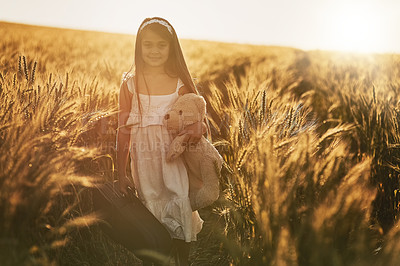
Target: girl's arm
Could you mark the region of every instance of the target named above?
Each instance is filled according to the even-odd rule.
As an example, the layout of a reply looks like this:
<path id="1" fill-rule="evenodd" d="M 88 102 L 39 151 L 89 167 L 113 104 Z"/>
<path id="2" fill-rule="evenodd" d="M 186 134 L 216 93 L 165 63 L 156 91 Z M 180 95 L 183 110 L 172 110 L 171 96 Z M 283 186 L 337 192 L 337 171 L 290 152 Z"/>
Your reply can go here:
<path id="1" fill-rule="evenodd" d="M 131 106 L 132 96 L 128 89 L 126 81 L 123 81 L 120 88 L 119 101 L 118 126 L 117 137 L 116 150 L 117 170 L 121 193 L 127 194 L 127 187 L 130 186 L 133 188 L 132 182 L 127 178 L 126 169 L 127 164 L 128 160 L 130 141 L 130 127 L 120 127 L 125 125 L 129 116 Z"/>

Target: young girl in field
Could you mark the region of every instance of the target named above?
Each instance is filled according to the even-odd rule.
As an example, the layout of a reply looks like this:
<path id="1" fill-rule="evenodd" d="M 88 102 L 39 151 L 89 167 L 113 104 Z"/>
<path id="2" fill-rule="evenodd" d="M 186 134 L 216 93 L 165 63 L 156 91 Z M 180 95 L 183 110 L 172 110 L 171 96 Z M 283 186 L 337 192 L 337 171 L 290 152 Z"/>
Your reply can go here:
<path id="1" fill-rule="evenodd" d="M 163 124 L 163 118 L 173 103 L 177 100 L 178 96 L 189 92 L 198 93 L 185 62 L 177 36 L 174 29 L 169 22 L 161 18 L 156 17 L 145 19 L 139 27 L 136 38 L 134 70 L 124 74 L 120 90 L 119 103 L 119 130 L 117 134 L 117 162 L 119 183 L 121 192 L 126 193 L 129 186 L 135 188 L 139 197 L 145 205 L 168 230 L 176 246 L 180 265 L 188 265 L 189 243 L 196 240 L 196 236 L 201 230 L 203 222 L 197 211 L 192 212 L 188 196 L 189 190 L 188 175 L 183 161 L 179 158 L 171 162 L 166 162 L 166 153 L 172 138 Z M 197 143 L 206 131 L 206 125 L 201 122 L 186 127 L 182 133 L 189 133 L 187 139 L 188 145 Z M 132 178 L 127 176 L 126 169 L 129 152 L 131 157 Z M 125 128 L 124 125 L 133 125 Z"/>

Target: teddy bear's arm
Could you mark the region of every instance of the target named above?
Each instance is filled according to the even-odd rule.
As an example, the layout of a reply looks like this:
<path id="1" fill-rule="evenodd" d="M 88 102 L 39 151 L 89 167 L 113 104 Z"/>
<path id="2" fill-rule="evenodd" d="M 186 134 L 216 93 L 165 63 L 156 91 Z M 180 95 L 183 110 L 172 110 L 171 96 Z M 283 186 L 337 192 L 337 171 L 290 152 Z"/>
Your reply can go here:
<path id="1" fill-rule="evenodd" d="M 186 147 L 186 143 L 184 141 L 186 134 L 184 134 L 174 138 L 172 142 L 170 143 L 169 148 L 167 155 L 167 161 L 171 161 L 175 159 L 180 155 L 182 154 Z"/>

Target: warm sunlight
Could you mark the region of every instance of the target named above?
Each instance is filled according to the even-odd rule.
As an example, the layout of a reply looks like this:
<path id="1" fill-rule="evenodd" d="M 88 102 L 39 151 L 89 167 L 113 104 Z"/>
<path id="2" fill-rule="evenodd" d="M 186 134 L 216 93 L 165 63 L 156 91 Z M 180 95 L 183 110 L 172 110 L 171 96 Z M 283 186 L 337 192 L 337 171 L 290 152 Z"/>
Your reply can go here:
<path id="1" fill-rule="evenodd" d="M 400 17 L 397 12 L 400 8 L 400 1 L 396 0 L 287 0 L 283 1 L 265 0 L 248 0 L 244 2 L 239 0 L 213 0 L 193 1 L 175 0 L 165 1 L 159 0 L 143 1 L 121 0 L 108 1 L 80 0 L 36 0 L 33 5 L 29 0 L 4 1 L 0 13 L 0 21 L 3 21 L 79 29 L 136 34 L 136 28 L 145 17 L 158 16 L 164 17 L 170 20 L 179 34 L 180 38 L 259 44 L 294 47 L 307 50 L 313 49 L 387 53 L 393 52 L 400 53 L 400 38 L 397 27 L 400 23 Z"/>
<path id="2" fill-rule="evenodd" d="M 327 18 L 328 22 L 325 42 L 330 44 L 329 46 L 335 50 L 339 50 L 355 52 L 368 52 L 381 50 L 385 45 L 386 29 L 392 25 L 385 24 L 385 15 L 380 6 L 369 3 L 349 3 L 336 4 L 331 7 L 331 15 Z"/>

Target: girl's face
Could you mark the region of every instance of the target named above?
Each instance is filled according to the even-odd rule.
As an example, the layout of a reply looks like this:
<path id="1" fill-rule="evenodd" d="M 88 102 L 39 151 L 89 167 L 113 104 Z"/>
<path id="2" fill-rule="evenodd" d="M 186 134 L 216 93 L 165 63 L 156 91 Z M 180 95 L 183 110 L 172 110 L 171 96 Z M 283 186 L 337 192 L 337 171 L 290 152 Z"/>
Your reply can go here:
<path id="1" fill-rule="evenodd" d="M 167 61 L 169 56 L 170 44 L 168 41 L 162 38 L 152 30 L 145 30 L 143 34 L 141 42 L 142 50 L 142 58 L 144 62 L 145 66 L 156 67 L 162 67 Z"/>

